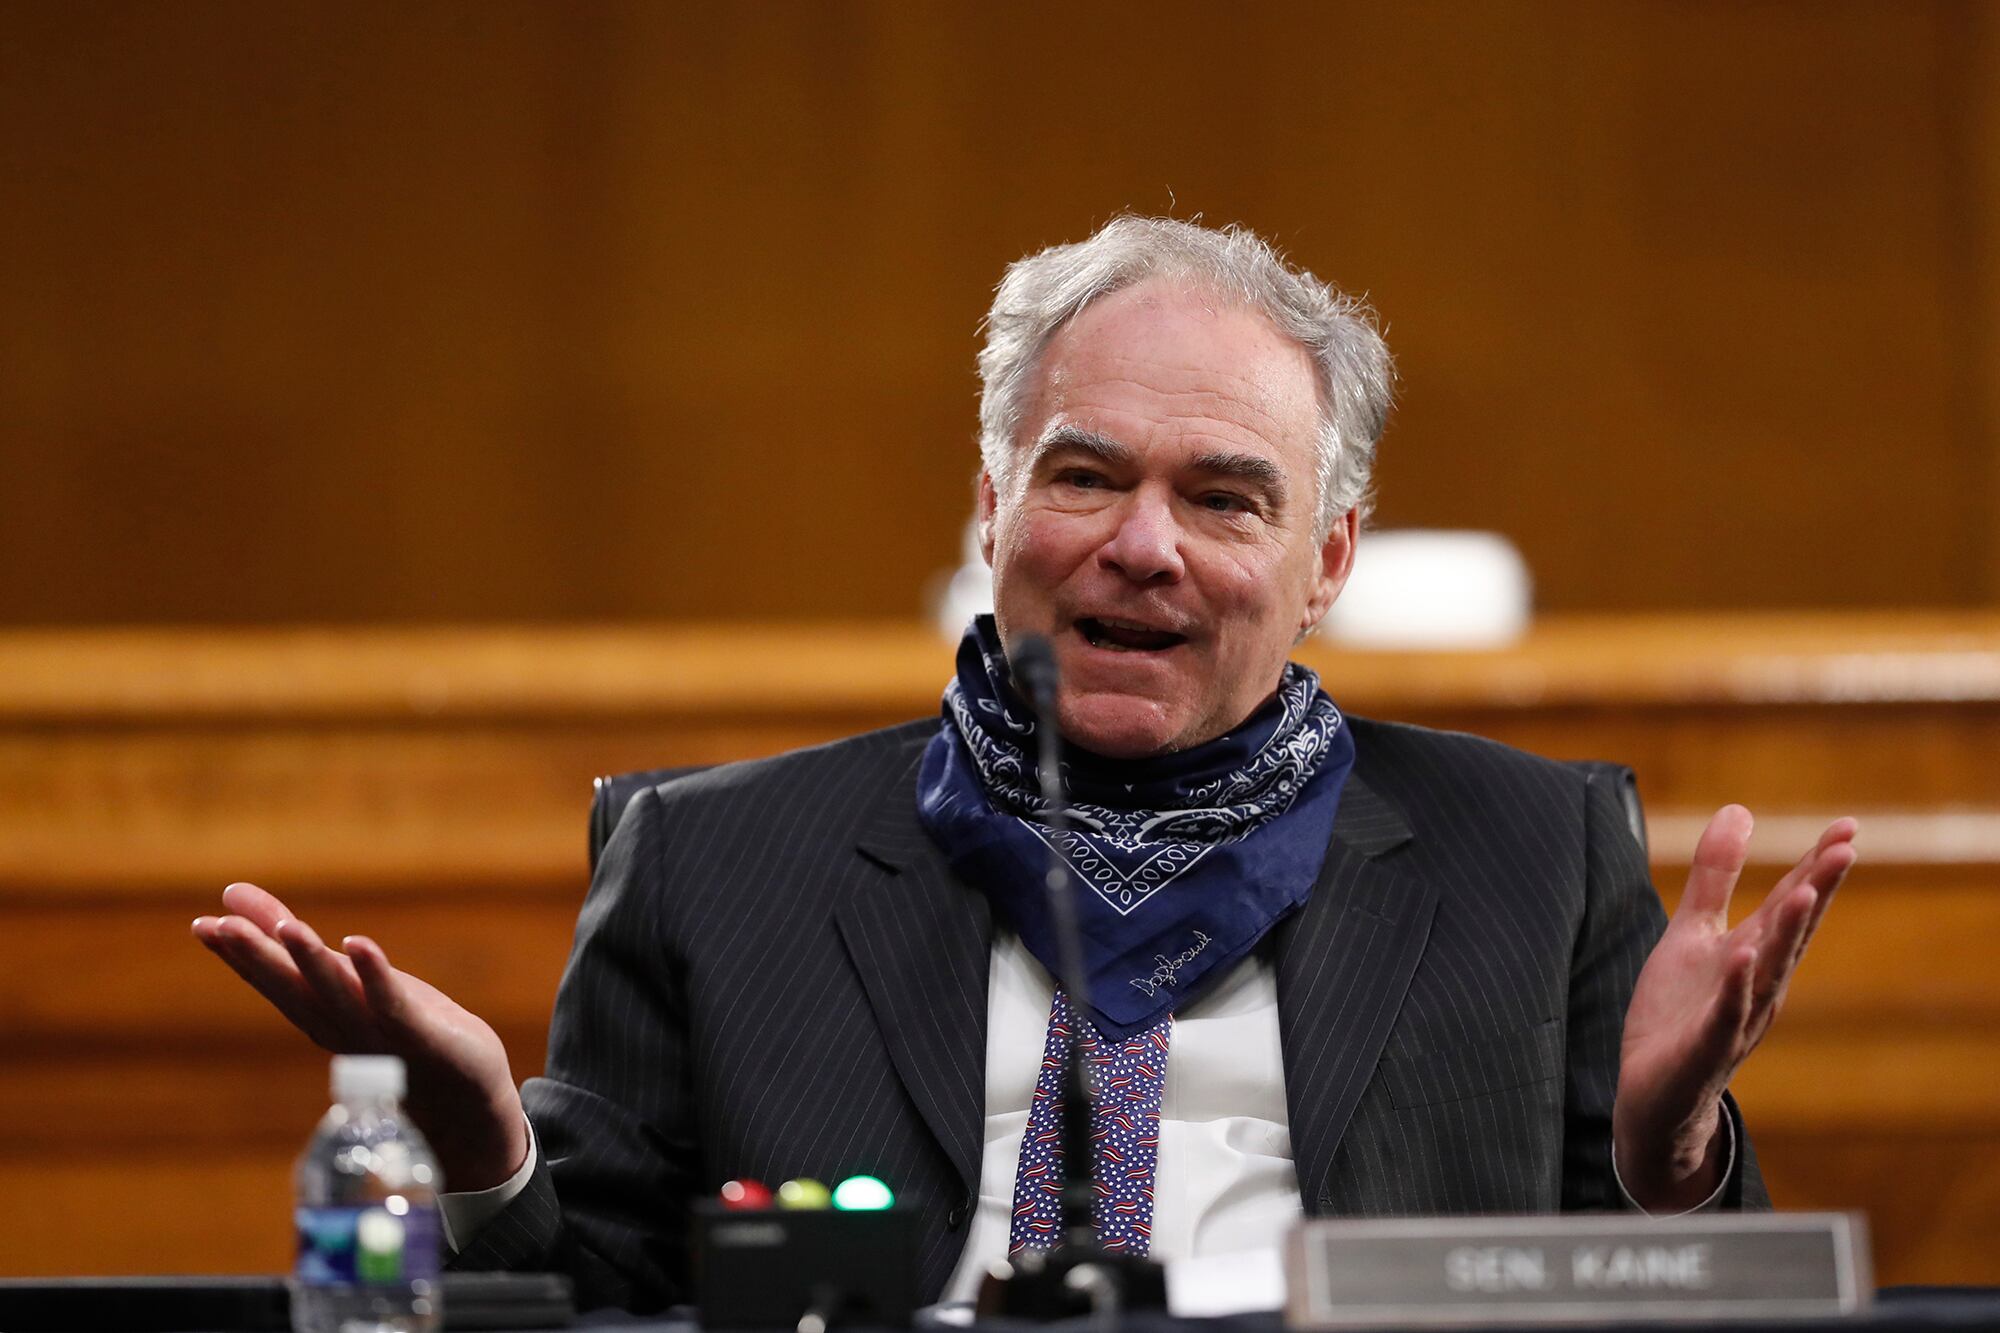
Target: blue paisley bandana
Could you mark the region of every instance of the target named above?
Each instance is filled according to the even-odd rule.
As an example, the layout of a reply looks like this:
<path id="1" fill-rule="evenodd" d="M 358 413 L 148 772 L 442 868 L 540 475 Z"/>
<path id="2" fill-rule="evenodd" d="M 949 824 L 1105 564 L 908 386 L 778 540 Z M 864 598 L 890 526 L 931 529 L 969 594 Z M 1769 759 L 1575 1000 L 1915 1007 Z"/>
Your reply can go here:
<path id="1" fill-rule="evenodd" d="M 1060 955 L 1043 884 L 1050 848 L 1058 848 L 1072 871 L 1088 986 L 1079 1009 L 1100 1034 L 1122 1040 L 1158 1022 L 1249 953 L 1274 924 L 1305 901 L 1324 861 L 1341 791 L 1355 758 L 1351 731 L 1310 670 L 1288 662 L 1276 695 L 1234 731 L 1184 752 L 1119 761 L 1068 746 L 1061 772 L 1071 806 L 1067 831 L 1058 838 L 1046 824 L 1035 766 L 1035 720 L 1011 686 L 994 622 L 981 615 L 960 643 L 957 677 L 944 692 L 942 725 L 922 756 L 918 782 L 918 817 L 960 878 L 987 893 L 997 912 L 1052 975 L 1060 976 Z"/>

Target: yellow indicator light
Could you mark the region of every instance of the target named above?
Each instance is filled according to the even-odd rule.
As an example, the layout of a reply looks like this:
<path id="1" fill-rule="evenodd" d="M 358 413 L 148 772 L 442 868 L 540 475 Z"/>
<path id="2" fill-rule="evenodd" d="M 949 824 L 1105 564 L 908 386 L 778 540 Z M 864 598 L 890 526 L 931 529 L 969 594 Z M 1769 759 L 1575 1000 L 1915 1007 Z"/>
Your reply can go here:
<path id="1" fill-rule="evenodd" d="M 782 1183 L 775 1194 L 779 1208 L 798 1210 L 811 1210 L 827 1208 L 830 1200 L 829 1191 L 823 1183 L 810 1178 L 796 1178 Z"/>

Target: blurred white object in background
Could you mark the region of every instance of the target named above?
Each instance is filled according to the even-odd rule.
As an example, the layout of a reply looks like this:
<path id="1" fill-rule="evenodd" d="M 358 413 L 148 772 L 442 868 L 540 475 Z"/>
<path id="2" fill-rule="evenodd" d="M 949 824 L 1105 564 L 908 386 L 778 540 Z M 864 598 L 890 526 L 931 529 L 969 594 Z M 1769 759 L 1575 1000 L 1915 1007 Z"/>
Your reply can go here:
<path id="1" fill-rule="evenodd" d="M 1518 638 L 1529 626 L 1532 582 L 1522 556 L 1507 538 L 1490 532 L 1414 530 L 1364 532 L 1358 544 L 1354 570 L 1340 598 L 1317 632 L 1326 638 L 1356 646 L 1466 648 L 1501 646 Z M 973 616 L 993 610 L 992 575 L 980 554 L 975 524 L 967 522 L 959 567 L 932 576 L 924 599 L 942 636 L 956 642 Z"/>
<path id="2" fill-rule="evenodd" d="M 992 574 L 981 554 L 975 520 L 968 520 L 964 530 L 960 564 L 955 570 L 938 572 L 929 579 L 925 601 L 941 634 L 956 643 L 973 616 L 993 611 Z"/>
<path id="3" fill-rule="evenodd" d="M 1317 632 L 1325 638 L 1357 647 L 1398 648 L 1477 648 L 1502 646 L 1519 638 L 1530 625 L 1533 585 L 1525 562 L 1512 543 L 1496 532 L 1413 530 L 1363 532 L 1357 544 L 1355 564 L 1347 585 Z"/>

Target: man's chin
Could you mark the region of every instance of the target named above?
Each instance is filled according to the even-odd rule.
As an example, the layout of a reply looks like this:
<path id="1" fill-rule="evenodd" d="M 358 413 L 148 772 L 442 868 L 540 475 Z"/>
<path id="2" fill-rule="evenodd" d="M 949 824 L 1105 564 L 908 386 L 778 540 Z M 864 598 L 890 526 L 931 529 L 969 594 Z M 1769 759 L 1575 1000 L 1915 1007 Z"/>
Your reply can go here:
<path id="1" fill-rule="evenodd" d="M 1086 696 L 1079 699 L 1064 699 L 1060 711 L 1062 731 L 1066 742 L 1109 758 L 1144 758 L 1182 747 L 1181 727 L 1166 706 L 1157 701 L 1121 696 Z"/>

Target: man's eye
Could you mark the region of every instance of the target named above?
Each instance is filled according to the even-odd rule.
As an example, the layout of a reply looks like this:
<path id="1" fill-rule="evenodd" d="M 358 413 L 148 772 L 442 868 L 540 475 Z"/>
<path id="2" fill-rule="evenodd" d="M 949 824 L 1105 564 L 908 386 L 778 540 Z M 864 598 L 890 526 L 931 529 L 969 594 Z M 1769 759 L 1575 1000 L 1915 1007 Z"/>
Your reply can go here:
<path id="1" fill-rule="evenodd" d="M 1082 489 L 1096 489 L 1102 485 L 1102 479 L 1098 474 L 1081 471 L 1072 471 L 1062 475 L 1059 480 L 1065 484 Z"/>
<path id="2" fill-rule="evenodd" d="M 1211 493 L 1202 497 L 1200 503 L 1206 508 L 1214 512 L 1223 513 L 1248 512 L 1249 503 L 1241 496 L 1229 493 Z"/>

